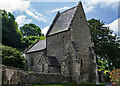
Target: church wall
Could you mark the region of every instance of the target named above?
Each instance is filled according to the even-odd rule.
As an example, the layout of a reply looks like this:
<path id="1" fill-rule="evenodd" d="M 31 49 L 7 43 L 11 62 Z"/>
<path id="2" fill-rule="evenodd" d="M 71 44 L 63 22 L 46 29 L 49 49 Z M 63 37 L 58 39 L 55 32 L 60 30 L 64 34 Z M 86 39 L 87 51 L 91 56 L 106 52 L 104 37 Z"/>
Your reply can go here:
<path id="1" fill-rule="evenodd" d="M 49 67 L 47 61 L 46 63 L 45 55 L 46 57 L 45 53 L 46 51 L 45 50 L 43 51 L 35 52 L 26 54 L 26 58 L 28 66 L 28 70 L 31 71 L 42 73 L 48 73 L 49 71 Z"/>
<path id="2" fill-rule="evenodd" d="M 60 74 L 61 70 L 60 72 L 60 67 L 56 67 L 50 66 L 50 73 L 55 74 Z"/>
<path id="3" fill-rule="evenodd" d="M 69 31 L 65 31 L 65 32 L 58 33 L 47 37 L 47 56 L 55 56 L 61 61 L 66 54 L 68 54 L 69 50 L 69 40 L 70 42 L 69 37 Z"/>
<path id="4" fill-rule="evenodd" d="M 79 78 L 75 76 L 78 76 L 80 74 L 80 70 L 79 66 L 76 62 L 76 52 L 73 47 L 71 43 L 71 49 L 70 52 L 71 50 L 70 56 L 71 60 L 70 58 L 70 64 L 71 62 L 70 66 L 70 70 L 72 78 L 72 81 L 77 82 L 75 81 Z"/>
<path id="5" fill-rule="evenodd" d="M 72 76 L 73 80 L 75 80 L 79 82 L 78 80 L 81 80 L 79 81 L 84 82 L 89 81 L 89 73 L 94 71 L 90 70 L 91 66 L 90 67 L 91 60 L 89 54 L 90 54 L 89 49 L 89 48 L 91 45 L 91 37 L 88 25 L 87 26 L 87 22 L 85 16 L 85 15 L 81 6 L 82 5 L 78 5 L 78 7 L 73 19 L 72 23 L 70 27 L 71 33 L 71 40 L 74 41 L 75 44 L 78 49 L 78 52 L 75 52 L 73 47 L 72 46 L 71 44 L 71 69 L 72 71 L 71 73 L 73 77 Z M 78 77 L 79 75 L 80 73 L 80 77 Z M 78 73 L 75 72 L 78 71 Z M 74 70 L 72 70 L 73 69 L 74 67 Z M 77 59 L 76 57 L 77 55 Z"/>
<path id="6" fill-rule="evenodd" d="M 48 74 L 34 73 L 27 73 L 27 72 L 22 70 L 18 68 L 11 67 L 5 66 L 0 67 L 2 68 L 2 77 L 1 75 L 2 79 L 2 86 L 33 86 L 33 84 L 46 84 L 57 83 L 55 84 L 62 83 L 66 83 L 70 82 L 70 78 L 68 76 L 64 76 L 59 74 Z"/>
<path id="7" fill-rule="evenodd" d="M 47 56 L 55 56 L 57 58 L 61 65 L 61 73 L 65 75 L 69 75 L 69 54 L 70 50 L 69 52 L 70 44 L 70 35 L 69 31 L 66 31 L 53 35 L 47 37 Z M 66 64 L 64 67 L 63 63 Z"/>

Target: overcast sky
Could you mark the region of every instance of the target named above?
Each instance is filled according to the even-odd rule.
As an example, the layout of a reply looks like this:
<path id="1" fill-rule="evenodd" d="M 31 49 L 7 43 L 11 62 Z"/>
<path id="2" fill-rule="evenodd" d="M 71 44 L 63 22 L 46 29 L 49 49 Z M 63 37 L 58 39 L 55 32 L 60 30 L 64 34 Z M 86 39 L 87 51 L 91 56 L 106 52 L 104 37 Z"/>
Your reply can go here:
<path id="1" fill-rule="evenodd" d="M 16 20 L 16 21 L 19 25 L 19 27 L 20 27 L 27 23 L 33 23 L 42 28 L 42 32 L 45 34 L 47 31 L 57 12 L 58 11 L 62 12 L 68 9 L 77 5 L 79 1 L 78 0 L 74 0 L 72 3 L 73 0 L 65 0 L 68 2 L 66 2 L 63 0 L 31 0 L 0 0 L 0 9 L 4 9 L 9 12 L 10 12 L 15 16 Z M 118 1 L 120 0 L 109 0 L 109 3 L 108 0 L 90 0 L 88 3 L 88 0 L 84 0 L 84 1 L 81 0 L 83 5 L 83 6 L 87 19 L 88 20 L 92 18 L 100 19 L 100 20 L 105 22 L 106 26 L 110 26 L 110 27 L 117 35 L 118 31 L 118 19 L 120 22 L 120 17 L 118 17 L 118 8 L 120 8 L 120 6 L 118 6 Z"/>

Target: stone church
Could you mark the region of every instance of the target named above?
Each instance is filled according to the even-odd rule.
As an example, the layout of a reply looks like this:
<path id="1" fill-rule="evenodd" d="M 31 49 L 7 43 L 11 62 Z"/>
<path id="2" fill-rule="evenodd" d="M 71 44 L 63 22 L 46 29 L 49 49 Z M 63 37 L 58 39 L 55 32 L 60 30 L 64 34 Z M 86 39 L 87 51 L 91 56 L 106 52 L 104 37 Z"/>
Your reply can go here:
<path id="1" fill-rule="evenodd" d="M 60 74 L 66 76 L 70 76 L 71 80 L 77 82 L 77 83 L 81 82 L 85 82 L 89 81 L 96 82 L 97 80 L 97 75 L 98 77 L 97 70 L 96 57 L 94 52 L 92 48 L 91 47 L 91 36 L 89 28 L 87 23 L 85 14 L 81 2 L 79 2 L 77 6 L 73 7 L 72 8 L 60 13 L 61 12 L 58 12 L 53 21 L 46 35 L 46 39 L 38 41 L 25 51 L 25 55 L 27 63 L 27 67 L 29 71 L 33 71 L 37 73 L 46 74 Z"/>

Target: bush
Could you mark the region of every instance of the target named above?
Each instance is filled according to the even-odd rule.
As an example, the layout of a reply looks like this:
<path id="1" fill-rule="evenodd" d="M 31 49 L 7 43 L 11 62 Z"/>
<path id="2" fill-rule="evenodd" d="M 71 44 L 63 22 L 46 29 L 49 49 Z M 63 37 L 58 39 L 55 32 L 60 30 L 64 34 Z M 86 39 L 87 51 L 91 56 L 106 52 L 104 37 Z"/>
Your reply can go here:
<path id="1" fill-rule="evenodd" d="M 21 56 L 21 53 L 15 48 L 10 47 L 2 45 L 0 45 L 0 47 L 2 50 L 2 64 L 6 66 L 10 66 L 23 69 L 25 66 L 24 60 L 25 62 L 25 60 L 23 56 Z"/>
<path id="2" fill-rule="evenodd" d="M 114 67 L 114 69 L 111 73 L 110 71 L 110 75 L 109 78 L 110 76 L 110 81 L 114 84 L 120 84 L 120 69 L 115 69 Z"/>

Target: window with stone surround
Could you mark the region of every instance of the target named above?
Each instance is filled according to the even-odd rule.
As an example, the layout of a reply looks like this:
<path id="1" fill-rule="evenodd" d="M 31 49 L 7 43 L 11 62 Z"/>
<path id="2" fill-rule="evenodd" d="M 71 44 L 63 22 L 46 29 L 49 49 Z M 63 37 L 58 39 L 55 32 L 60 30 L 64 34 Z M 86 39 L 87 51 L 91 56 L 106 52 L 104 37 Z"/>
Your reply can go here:
<path id="1" fill-rule="evenodd" d="M 58 38 L 58 33 L 56 36 L 57 40 Z"/>

